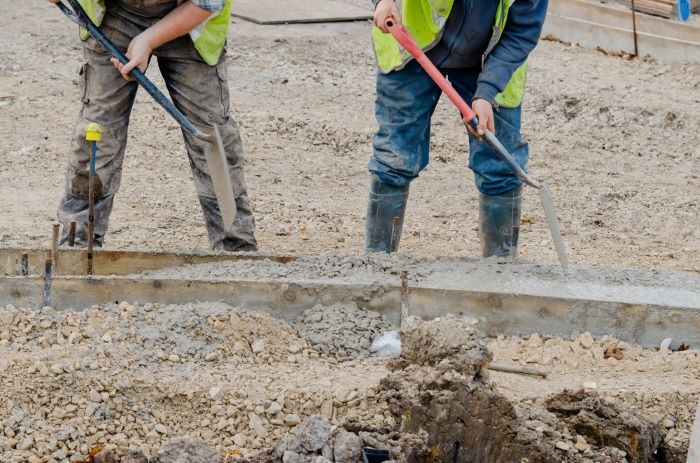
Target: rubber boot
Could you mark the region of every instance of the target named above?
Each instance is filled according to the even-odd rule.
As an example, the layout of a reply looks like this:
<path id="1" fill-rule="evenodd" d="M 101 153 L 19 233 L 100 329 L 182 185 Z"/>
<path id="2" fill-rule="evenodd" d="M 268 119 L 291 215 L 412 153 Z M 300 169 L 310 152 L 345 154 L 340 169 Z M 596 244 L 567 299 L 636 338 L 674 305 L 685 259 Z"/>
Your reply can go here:
<path id="1" fill-rule="evenodd" d="M 517 259 L 517 250 L 521 219 L 522 188 L 517 188 L 503 194 L 494 196 L 479 194 L 479 228 L 482 253 L 482 257 L 486 258 L 496 256 L 499 261 L 506 262 Z"/>
<path id="2" fill-rule="evenodd" d="M 382 182 L 377 175 L 372 175 L 366 221 L 365 253 L 382 252 L 397 252 L 403 226 L 409 190 L 409 186 L 395 187 Z"/>

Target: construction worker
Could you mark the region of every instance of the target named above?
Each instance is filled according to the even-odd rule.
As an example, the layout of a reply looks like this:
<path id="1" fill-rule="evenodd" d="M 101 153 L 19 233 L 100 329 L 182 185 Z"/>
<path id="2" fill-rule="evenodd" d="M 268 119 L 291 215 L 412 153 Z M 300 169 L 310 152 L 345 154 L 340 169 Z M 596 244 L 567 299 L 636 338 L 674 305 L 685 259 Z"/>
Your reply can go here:
<path id="1" fill-rule="evenodd" d="M 236 219 L 232 228 L 225 230 L 204 155 L 205 142 L 183 132 L 188 155 L 211 246 L 215 250 L 238 251 L 256 251 L 257 247 L 254 231 L 255 225 L 244 181 L 242 144 L 237 125 L 230 115 L 225 42 L 229 25 L 231 0 L 80 0 L 81 4 L 91 18 L 118 47 L 125 51 L 130 63 L 123 65 L 113 58 L 92 38 L 82 30 L 84 61 L 80 69 L 80 83 L 82 106 L 72 142 L 66 179 L 66 190 L 58 210 L 58 217 L 63 226 L 62 244 L 67 241 L 70 221 L 76 222 L 76 246 L 85 246 L 87 242 L 89 146 L 85 139 L 85 128 L 88 123 L 99 123 L 104 131 L 97 153 L 95 191 L 95 246 L 102 246 L 115 196 L 119 188 L 130 115 L 138 85 L 128 76 L 132 69 L 146 70 L 152 55 L 158 57 L 158 65 L 175 106 L 202 132 L 211 132 L 213 123 L 219 125 L 225 149 L 237 207 Z"/>
<path id="2" fill-rule="evenodd" d="M 398 248 L 409 192 L 409 185 L 428 164 L 431 118 L 441 94 L 440 89 L 423 70 L 386 30 L 385 22 L 390 16 L 397 23 L 403 23 L 418 43 L 466 101 L 471 103 L 480 121 L 479 130 L 490 129 L 524 168 L 528 159 L 528 145 L 520 134 L 521 106 L 524 89 L 527 56 L 537 44 L 546 13 L 547 0 L 402 0 L 399 7 L 394 0 L 375 0 L 373 40 L 379 69 L 376 86 L 376 113 L 379 129 L 373 140 L 374 151 L 368 166 L 371 177 L 365 244 L 365 252 L 395 252 Z M 469 134 L 469 167 L 473 170 L 479 195 L 479 219 L 482 256 L 510 259 L 516 257 L 521 211 L 521 182 L 497 157 L 492 148 Z"/>

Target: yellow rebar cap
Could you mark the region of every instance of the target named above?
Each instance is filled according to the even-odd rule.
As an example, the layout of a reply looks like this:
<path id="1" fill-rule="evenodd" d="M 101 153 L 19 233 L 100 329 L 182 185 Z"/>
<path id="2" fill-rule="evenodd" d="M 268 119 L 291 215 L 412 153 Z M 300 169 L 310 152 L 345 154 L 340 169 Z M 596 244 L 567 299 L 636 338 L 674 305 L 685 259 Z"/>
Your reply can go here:
<path id="1" fill-rule="evenodd" d="M 99 124 L 95 123 L 90 123 L 86 128 L 86 141 L 93 141 L 97 142 L 101 141 L 102 134 L 103 132 L 102 128 Z"/>

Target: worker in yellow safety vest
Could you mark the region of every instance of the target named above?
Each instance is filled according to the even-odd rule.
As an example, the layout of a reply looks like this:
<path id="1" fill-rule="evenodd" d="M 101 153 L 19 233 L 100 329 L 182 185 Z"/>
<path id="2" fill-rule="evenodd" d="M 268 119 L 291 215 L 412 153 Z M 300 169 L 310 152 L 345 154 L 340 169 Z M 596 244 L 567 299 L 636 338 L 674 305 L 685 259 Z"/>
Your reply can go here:
<path id="1" fill-rule="evenodd" d="M 232 228 L 225 229 L 204 154 L 205 143 L 190 134 L 183 132 L 195 184 L 212 248 L 231 251 L 256 251 L 257 245 L 254 234 L 255 224 L 247 194 L 243 171 L 243 151 L 238 128 L 230 114 L 225 43 L 230 21 L 231 0 L 79 0 L 88 15 L 114 44 L 125 52 L 130 61 L 126 66 L 109 55 L 85 30 L 81 30 L 84 59 L 80 69 L 80 86 L 82 106 L 72 141 L 66 178 L 66 190 L 59 206 L 58 217 L 63 226 L 62 244 L 67 241 L 71 221 L 76 223 L 75 244 L 84 247 L 87 242 L 88 202 L 88 172 L 90 153 L 84 134 L 89 122 L 102 125 L 103 133 L 97 152 L 95 192 L 95 246 L 102 246 L 107 229 L 115 195 L 119 189 L 130 115 L 138 85 L 129 75 L 132 69 L 146 70 L 152 56 L 158 57 L 158 66 L 175 105 L 194 125 L 204 131 L 210 130 L 211 124 L 219 124 L 237 206 L 237 215 Z"/>
<path id="2" fill-rule="evenodd" d="M 547 9 L 547 0 L 373 0 L 375 7 L 373 41 L 379 70 L 376 85 L 376 117 L 380 127 L 373 140 L 374 151 L 368 166 L 371 176 L 365 243 L 365 252 L 395 252 L 399 245 L 410 184 L 428 164 L 431 119 L 441 93 L 439 88 L 412 57 L 384 28 L 387 17 L 404 25 L 431 59 L 466 101 L 471 103 L 480 121 L 480 130 L 490 129 L 525 169 L 528 158 L 528 145 L 520 134 L 521 108 L 525 84 L 527 58 L 538 42 Z M 516 257 L 521 213 L 522 183 L 485 143 L 469 135 L 469 167 L 473 170 L 479 197 L 479 222 L 482 256 L 510 259 Z"/>

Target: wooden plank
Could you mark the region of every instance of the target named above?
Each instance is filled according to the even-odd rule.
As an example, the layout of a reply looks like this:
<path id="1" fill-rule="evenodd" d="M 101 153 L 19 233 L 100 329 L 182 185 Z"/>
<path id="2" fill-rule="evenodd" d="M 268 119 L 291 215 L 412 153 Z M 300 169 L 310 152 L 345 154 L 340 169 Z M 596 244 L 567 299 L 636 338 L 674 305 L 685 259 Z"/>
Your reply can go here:
<path id="1" fill-rule="evenodd" d="M 619 300 L 592 300 L 581 297 L 573 297 L 557 289 L 528 294 L 504 292 L 423 287 L 410 287 L 408 298 L 408 313 L 427 319 L 451 314 L 476 319 L 478 328 L 490 335 L 527 335 L 535 332 L 568 336 L 588 331 L 597 336 L 613 335 L 625 341 L 652 347 L 668 336 L 696 347 L 700 345 L 700 308 L 669 302 L 628 302 L 624 297 Z M 56 277 L 52 283 L 50 304 L 57 309 L 81 309 L 96 304 L 117 303 L 122 301 L 146 303 L 180 304 L 190 302 L 225 302 L 237 307 L 271 314 L 291 321 L 313 305 L 355 302 L 359 306 L 383 313 L 393 324 L 398 324 L 401 311 L 401 286 L 387 286 L 334 283 L 251 281 L 218 282 L 175 280 L 115 278 L 78 278 Z M 40 277 L 0 278 L 0 306 L 11 304 L 17 307 L 42 307 L 44 280 Z"/>
<path id="2" fill-rule="evenodd" d="M 629 9 L 616 6 L 602 4 L 596 1 L 580 0 L 551 0 L 549 4 L 548 17 L 555 16 L 617 28 L 628 31 L 631 37 L 632 31 L 632 15 Z M 638 33 L 647 34 L 662 38 L 672 39 L 694 43 L 700 46 L 700 24 L 682 23 L 644 14 L 636 14 Z M 599 45 L 606 49 L 605 43 L 599 43 Z M 672 42 L 669 46 L 673 48 Z"/>
<path id="3" fill-rule="evenodd" d="M 178 267 L 183 265 L 246 260 L 271 260 L 277 262 L 286 263 L 296 258 L 292 256 L 257 254 L 209 253 L 160 252 L 148 251 L 123 251 L 95 250 L 93 259 L 94 275 L 133 275 L 149 270 L 154 270 L 170 267 Z M 0 249 L 0 275 L 13 276 L 22 276 L 22 257 L 27 254 L 28 268 L 28 275 L 43 275 L 45 262 L 50 256 L 50 250 L 8 249 Z M 69 249 L 60 248 L 58 254 L 58 264 L 59 274 L 67 276 L 86 276 L 87 250 Z"/>
<path id="4" fill-rule="evenodd" d="M 597 3 L 580 0 L 555 0 L 550 3 L 550 8 L 542 33 L 545 37 L 550 36 L 568 42 L 576 43 L 585 48 L 600 48 L 607 51 L 632 53 L 634 49 L 632 26 L 631 11 L 617 7 L 612 7 Z M 700 63 L 700 26 L 668 20 L 639 13 L 637 18 L 639 53 L 643 56 L 648 55 L 662 62 L 677 63 Z"/>
<path id="5" fill-rule="evenodd" d="M 340 2 L 328 0 L 237 0 L 233 3 L 232 15 L 255 23 L 269 25 L 279 24 L 300 23 L 336 22 L 368 20 L 372 18 L 372 10 L 358 7 Z"/>
<path id="6" fill-rule="evenodd" d="M 677 1 L 671 0 L 635 0 L 635 7 L 636 11 L 664 17 L 670 19 L 676 19 L 678 15 L 677 5 L 678 6 Z M 691 12 L 695 12 L 700 11 L 700 0 L 693 0 L 690 2 Z M 630 8 L 631 8 L 632 4 L 631 0 L 619 0 L 620 3 Z"/>

